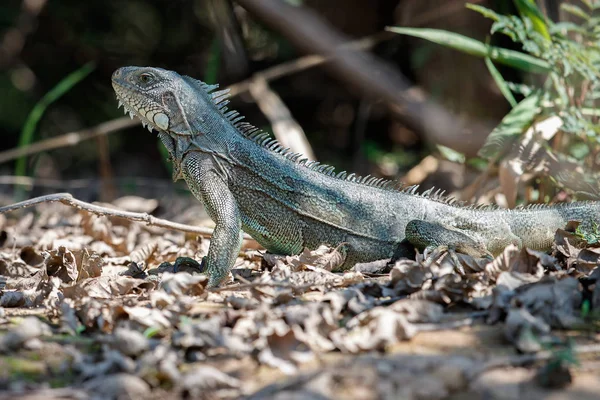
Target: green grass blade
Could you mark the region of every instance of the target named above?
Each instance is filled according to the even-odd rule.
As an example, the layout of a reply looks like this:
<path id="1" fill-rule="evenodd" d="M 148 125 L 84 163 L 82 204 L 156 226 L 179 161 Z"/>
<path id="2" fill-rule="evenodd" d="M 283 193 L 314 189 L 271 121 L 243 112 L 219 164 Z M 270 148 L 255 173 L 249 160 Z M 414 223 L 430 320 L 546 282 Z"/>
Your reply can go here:
<path id="1" fill-rule="evenodd" d="M 517 103 L 510 89 L 501 74 L 495 66 L 492 61 L 489 57 L 485 57 L 485 61 L 486 65 L 492 76 L 496 84 L 505 98 L 510 103 L 511 107 L 516 107 Z"/>
<path id="2" fill-rule="evenodd" d="M 206 69 L 205 67 L 204 82 L 209 84 L 213 84 L 217 83 L 218 72 L 220 68 L 221 54 L 221 47 L 220 42 L 216 36 L 211 43 L 209 55 L 207 62 Z"/>
<path id="3" fill-rule="evenodd" d="M 420 38 L 482 58 L 488 57 L 496 62 L 528 72 L 537 73 L 546 73 L 550 71 L 550 65 L 544 60 L 520 52 L 493 46 L 488 46 L 484 43 L 475 39 L 459 34 L 442 30 L 423 28 L 387 27 L 386 30 L 396 33 Z"/>
<path id="4" fill-rule="evenodd" d="M 520 102 L 504 117 L 500 123 L 489 135 L 484 145 L 477 154 L 481 157 L 487 159 L 493 159 L 506 150 L 511 146 L 515 139 L 525 132 L 531 125 L 534 119 L 541 112 L 540 103 L 542 95 L 540 91 L 536 91 L 531 94 Z"/>
<path id="5" fill-rule="evenodd" d="M 19 142 L 19 147 L 24 147 L 30 144 L 33 140 L 36 129 L 38 124 L 49 105 L 57 100 L 68 91 L 92 72 L 95 68 L 95 64 L 90 62 L 63 78 L 55 87 L 45 94 L 33 108 L 29 114 L 21 131 Z M 16 160 L 15 175 L 20 176 L 24 176 L 26 171 L 26 156 L 22 156 Z"/>

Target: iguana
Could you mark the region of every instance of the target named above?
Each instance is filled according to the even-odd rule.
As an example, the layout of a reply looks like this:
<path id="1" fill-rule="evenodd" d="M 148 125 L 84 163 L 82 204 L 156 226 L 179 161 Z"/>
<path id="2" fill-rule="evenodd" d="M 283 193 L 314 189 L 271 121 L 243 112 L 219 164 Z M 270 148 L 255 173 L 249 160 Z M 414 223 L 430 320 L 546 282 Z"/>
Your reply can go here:
<path id="1" fill-rule="evenodd" d="M 127 112 L 138 117 L 151 130 L 156 130 L 162 142 L 167 148 L 174 166 L 173 179 L 183 178 L 194 195 L 203 202 L 215 226 L 205 263 L 211 286 L 219 285 L 227 276 L 238 255 L 243 231 L 248 233 L 270 252 L 289 255 L 298 254 L 305 248 L 313 249 L 322 244 L 341 247 L 346 257 L 340 269 L 348 269 L 356 263 L 389 258 L 407 241 L 420 250 L 442 246 L 476 256 L 497 255 L 510 243 L 546 251 L 550 248 L 556 230 L 565 226 L 569 220 L 578 220 L 590 228 L 593 222 L 600 222 L 600 202 L 582 202 L 511 210 L 460 205 L 430 192 L 418 194 L 414 188 L 397 188 L 395 183 L 369 176 L 361 177 L 343 172 L 335 173 L 333 167 L 306 160 L 302 155 L 283 148 L 278 142 L 247 122 L 236 111 L 227 109 L 228 91 L 168 70 L 146 67 L 123 67 L 113 73 L 112 82 L 117 98 Z"/>

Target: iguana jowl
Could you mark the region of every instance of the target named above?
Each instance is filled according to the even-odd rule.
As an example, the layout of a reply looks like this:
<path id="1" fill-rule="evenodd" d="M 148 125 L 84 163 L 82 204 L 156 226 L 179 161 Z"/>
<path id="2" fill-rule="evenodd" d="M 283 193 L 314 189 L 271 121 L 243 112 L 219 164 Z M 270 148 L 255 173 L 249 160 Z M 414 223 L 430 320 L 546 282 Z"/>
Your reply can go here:
<path id="1" fill-rule="evenodd" d="M 169 152 L 174 166 L 174 180 L 183 177 L 193 194 L 203 203 L 216 225 L 205 262 L 211 285 L 218 285 L 227 276 L 240 250 L 242 230 L 248 233 L 270 252 L 281 254 L 297 254 L 305 248 L 313 249 L 322 244 L 342 245 L 346 255 L 343 270 L 357 263 L 391 257 L 403 240 L 407 240 L 421 250 L 428 247 L 444 246 L 475 255 L 498 254 L 510 243 L 545 250 L 551 246 L 556 229 L 564 227 L 569 220 L 580 220 L 587 228 L 594 222 L 600 222 L 600 202 L 584 202 L 511 210 L 491 208 L 464 207 L 427 194 L 416 194 L 412 189 L 397 190 L 390 181 L 335 172 L 332 167 L 303 159 L 301 155 L 292 153 L 248 123 L 236 112 L 227 108 L 228 90 L 216 91 L 217 87 L 164 69 L 144 67 L 123 67 L 113 73 L 112 82 L 118 99 L 128 112 L 156 131 Z"/>

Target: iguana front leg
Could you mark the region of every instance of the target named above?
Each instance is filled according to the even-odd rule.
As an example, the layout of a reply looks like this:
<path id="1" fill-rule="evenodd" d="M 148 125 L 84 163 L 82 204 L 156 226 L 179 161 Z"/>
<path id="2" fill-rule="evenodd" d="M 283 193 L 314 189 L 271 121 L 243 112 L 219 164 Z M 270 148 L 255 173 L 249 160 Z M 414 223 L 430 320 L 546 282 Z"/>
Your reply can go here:
<path id="1" fill-rule="evenodd" d="M 233 266 L 238 255 L 242 243 L 241 216 L 236 202 L 226 182 L 226 178 L 210 154 L 191 152 L 186 155 L 181 164 L 181 171 L 188 186 L 196 198 L 202 202 L 211 218 L 215 223 L 215 228 L 212 235 L 208 253 L 205 259 L 205 265 L 209 278 L 209 286 L 218 286 L 225 278 Z"/>

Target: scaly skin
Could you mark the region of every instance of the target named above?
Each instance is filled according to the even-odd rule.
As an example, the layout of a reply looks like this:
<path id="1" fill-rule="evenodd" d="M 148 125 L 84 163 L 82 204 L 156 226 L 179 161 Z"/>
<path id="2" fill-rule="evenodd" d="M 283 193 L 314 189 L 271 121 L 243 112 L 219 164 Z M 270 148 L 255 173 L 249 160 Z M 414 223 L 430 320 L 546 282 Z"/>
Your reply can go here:
<path id="1" fill-rule="evenodd" d="M 342 247 L 346 257 L 341 269 L 348 269 L 356 263 L 390 258 L 405 239 L 419 249 L 442 246 L 477 256 L 498 254 L 510 243 L 542 250 L 550 249 L 556 229 L 564 227 L 569 220 L 581 220 L 586 229 L 600 221 L 600 205 L 596 202 L 582 202 L 517 210 L 485 209 L 458 206 L 435 196 L 415 194 L 413 190 L 396 190 L 388 182 L 377 182 L 373 179 L 333 174 L 332 168 L 308 163 L 297 155 L 280 148 L 276 142 L 256 133 L 256 128 L 239 120 L 237 113 L 226 109 L 226 91 L 212 92 L 217 88 L 174 72 L 156 68 L 124 67 L 113 73 L 112 83 L 118 98 L 125 108 L 155 130 L 169 151 L 174 167 L 174 179 L 184 178 L 194 195 L 203 203 L 216 225 L 205 262 L 211 287 L 217 285 L 225 279 L 239 253 L 242 230 L 248 233 L 270 252 L 290 255 L 325 244 Z"/>

